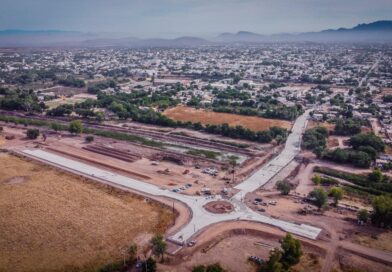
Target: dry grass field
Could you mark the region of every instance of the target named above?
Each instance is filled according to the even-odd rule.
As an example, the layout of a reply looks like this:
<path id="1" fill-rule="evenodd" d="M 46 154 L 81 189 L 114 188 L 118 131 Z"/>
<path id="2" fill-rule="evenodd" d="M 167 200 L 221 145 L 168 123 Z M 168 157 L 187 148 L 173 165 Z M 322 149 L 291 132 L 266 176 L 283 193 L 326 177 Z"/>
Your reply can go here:
<path id="1" fill-rule="evenodd" d="M 146 243 L 151 235 L 155 233 L 163 233 L 171 222 L 171 212 L 155 204 L 149 203 L 140 198 L 104 185 L 92 182 L 80 177 L 65 173 L 39 163 L 22 159 L 5 153 L 0 154 L 0 271 L 93 271 L 106 264 L 121 259 L 120 248 L 128 245 L 133 242 Z"/>
<path id="2" fill-rule="evenodd" d="M 353 241 L 356 243 L 372 248 L 374 248 L 386 251 L 391 251 L 392 253 L 392 231 L 387 231 L 383 233 L 382 233 L 377 236 L 373 237 L 369 235 L 365 234 L 357 234 L 353 236 Z"/>
<path id="3" fill-rule="evenodd" d="M 183 106 L 180 106 L 168 109 L 162 113 L 175 121 L 190 121 L 194 123 L 199 122 L 203 124 L 214 124 L 216 125 L 226 123 L 232 126 L 240 125 L 244 127 L 248 128 L 254 131 L 261 131 L 266 130 L 273 126 L 277 126 L 285 128 L 290 129 L 292 125 L 289 121 L 261 118 L 261 117 L 238 115 L 237 114 L 221 113 L 188 107 Z"/>

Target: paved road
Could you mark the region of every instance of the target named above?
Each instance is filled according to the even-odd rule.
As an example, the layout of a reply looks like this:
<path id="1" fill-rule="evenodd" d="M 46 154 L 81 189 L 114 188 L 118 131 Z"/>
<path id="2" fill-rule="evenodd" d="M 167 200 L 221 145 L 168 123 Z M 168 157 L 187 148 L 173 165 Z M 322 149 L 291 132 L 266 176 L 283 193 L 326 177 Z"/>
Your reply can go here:
<path id="1" fill-rule="evenodd" d="M 192 213 L 192 218 L 189 223 L 168 239 L 181 244 L 185 242 L 200 230 L 209 225 L 220 222 L 232 220 L 246 220 L 259 222 L 275 226 L 285 231 L 312 239 L 316 239 L 322 229 L 303 224 L 297 224 L 276 219 L 254 212 L 243 203 L 235 198 L 230 201 L 235 206 L 235 211 L 225 214 L 213 214 L 206 211 L 203 206 L 212 200 L 204 197 L 196 196 L 189 196 L 172 192 L 154 185 L 127 177 L 70 159 L 48 152 L 38 149 L 31 150 L 27 149 L 22 151 L 24 155 L 41 160 L 53 165 L 75 172 L 114 184 L 119 185 L 138 191 L 152 195 L 168 197 L 185 203 L 190 209 Z"/>
<path id="2" fill-rule="evenodd" d="M 235 188 L 241 190 L 233 197 L 239 200 L 241 200 L 247 193 L 252 192 L 264 185 L 272 178 L 282 170 L 285 166 L 291 162 L 300 151 L 300 147 L 301 143 L 302 135 L 305 130 L 309 116 L 311 110 L 307 110 L 305 113 L 298 117 L 293 126 L 291 134 L 287 138 L 285 146 L 281 153 L 257 171 L 251 176 L 243 182 L 236 186 Z"/>

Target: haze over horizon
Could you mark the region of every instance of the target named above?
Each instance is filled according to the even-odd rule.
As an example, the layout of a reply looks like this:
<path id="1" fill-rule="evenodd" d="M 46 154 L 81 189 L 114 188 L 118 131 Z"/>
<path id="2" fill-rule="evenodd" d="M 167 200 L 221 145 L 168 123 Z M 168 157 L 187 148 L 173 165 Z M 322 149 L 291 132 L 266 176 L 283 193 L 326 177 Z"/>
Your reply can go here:
<path id="1" fill-rule="evenodd" d="M 185 0 L 135 0 L 131 1 L 121 0 L 106 1 L 102 0 L 74 0 L 62 1 L 40 0 L 33 1 L 27 0 L 2 0 L 2 15 L 0 19 L 0 29 L 12 29 L 45 30 L 52 29 L 87 32 L 102 32 L 125 33 L 131 36 L 144 38 L 149 37 L 171 38 L 185 35 L 190 36 L 211 37 L 224 32 L 250 31 L 262 34 L 289 33 L 316 31 L 344 27 L 352 27 L 360 23 L 367 23 L 379 20 L 391 20 L 392 6 L 390 0 L 375 0 L 371 1 L 361 0 L 334 0 L 330 1 L 318 0 Z"/>

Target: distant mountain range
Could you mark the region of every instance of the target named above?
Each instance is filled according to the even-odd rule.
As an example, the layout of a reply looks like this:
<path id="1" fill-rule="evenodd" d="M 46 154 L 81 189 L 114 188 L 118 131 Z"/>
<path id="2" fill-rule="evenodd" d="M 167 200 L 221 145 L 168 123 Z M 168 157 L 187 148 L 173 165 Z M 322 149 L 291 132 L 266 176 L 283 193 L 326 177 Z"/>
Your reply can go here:
<path id="1" fill-rule="evenodd" d="M 195 37 L 181 37 L 173 39 L 160 39 L 156 38 L 148 39 L 141 39 L 133 37 L 128 37 L 124 34 L 102 33 L 88 33 L 72 31 L 50 30 L 39 30 L 35 31 L 21 30 L 6 30 L 0 31 L 0 47 L 132 47 L 136 48 L 143 47 L 194 47 L 210 45 L 231 44 L 244 44 L 276 42 L 382 42 L 392 42 L 392 21 L 378 21 L 368 24 L 360 24 L 352 28 L 347 28 L 331 29 L 318 32 L 307 32 L 295 34 L 286 33 L 282 34 L 264 35 L 252 32 L 242 31 L 235 33 L 223 33 L 212 39 L 206 39 Z"/>
<path id="2" fill-rule="evenodd" d="M 367 24 L 360 24 L 351 29 L 341 28 L 334 30 L 331 29 L 318 32 L 307 32 L 295 34 L 289 34 L 285 33 L 283 34 L 263 35 L 255 33 L 243 31 L 236 33 L 223 33 L 215 39 L 220 42 L 229 43 L 237 42 L 242 43 L 273 42 L 296 41 L 328 42 L 384 42 L 392 42 L 392 21 L 378 21 Z"/>

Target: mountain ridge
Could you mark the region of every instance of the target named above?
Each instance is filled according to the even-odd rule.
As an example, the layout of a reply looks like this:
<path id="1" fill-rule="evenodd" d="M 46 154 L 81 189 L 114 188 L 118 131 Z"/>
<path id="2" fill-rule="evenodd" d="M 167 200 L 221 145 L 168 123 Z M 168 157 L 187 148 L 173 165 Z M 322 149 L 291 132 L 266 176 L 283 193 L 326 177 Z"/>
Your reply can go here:
<path id="1" fill-rule="evenodd" d="M 125 34 L 107 33 L 99 33 L 59 30 L 34 30 L 12 29 L 0 30 L 0 47 L 75 47 L 164 47 L 193 47 L 210 45 L 248 43 L 281 42 L 298 42 L 302 41 L 317 42 L 392 42 L 392 20 L 381 20 L 375 22 L 359 24 L 351 28 L 328 29 L 316 32 L 288 33 L 265 35 L 243 30 L 233 33 L 225 32 L 212 39 L 207 39 L 191 36 L 184 36 L 171 39 L 167 38 L 148 38 L 142 39 L 135 37 L 130 37 Z"/>

